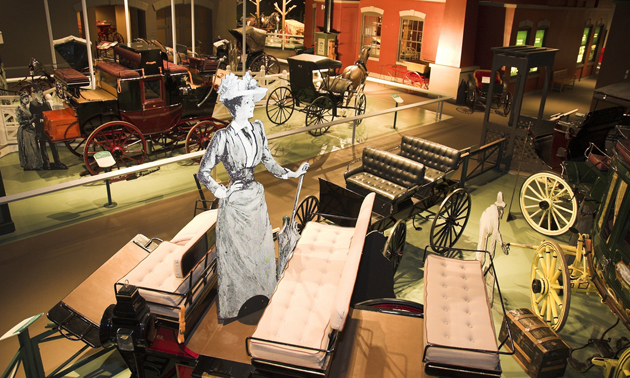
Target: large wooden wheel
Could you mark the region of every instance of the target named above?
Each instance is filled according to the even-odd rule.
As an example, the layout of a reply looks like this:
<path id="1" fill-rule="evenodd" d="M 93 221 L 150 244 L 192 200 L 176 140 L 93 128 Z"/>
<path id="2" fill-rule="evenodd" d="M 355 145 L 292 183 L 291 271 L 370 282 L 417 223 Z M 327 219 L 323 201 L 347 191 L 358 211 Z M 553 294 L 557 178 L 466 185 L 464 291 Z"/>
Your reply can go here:
<path id="1" fill-rule="evenodd" d="M 145 160 L 147 148 L 146 141 L 143 135 L 136 127 L 129 123 L 121 121 L 113 121 L 102 125 L 96 128 L 87 138 L 83 154 L 84 162 L 88 171 L 93 175 L 99 174 L 102 170 L 98 165 L 94 159 L 94 155 L 101 151 L 109 151 L 114 159 L 116 164 L 109 169 L 112 171 L 142 164 Z M 124 176 L 117 179 L 118 180 L 124 179 L 129 176 Z"/>
<path id="2" fill-rule="evenodd" d="M 296 210 L 295 220 L 298 228 L 298 232 L 302 232 L 307 222 L 311 221 L 314 219 L 319 220 L 318 207 L 319 209 L 319 201 L 316 197 L 311 195 L 305 198 L 298 206 Z"/>
<path id="3" fill-rule="evenodd" d="M 186 137 L 185 147 L 187 153 L 201 151 L 206 149 L 217 130 L 221 128 L 216 123 L 209 121 L 200 121 L 193 126 L 189 131 Z M 196 162 L 200 162 L 201 158 L 193 160 Z"/>
<path id="4" fill-rule="evenodd" d="M 471 206 L 471 200 L 470 195 L 464 188 L 459 188 L 454 191 L 444 199 L 433 221 L 430 232 L 430 244 L 432 249 L 437 253 L 443 253 L 455 244 L 462 234 L 470 216 Z"/>
<path id="5" fill-rule="evenodd" d="M 366 110 L 366 102 L 367 102 L 365 94 L 361 93 L 360 95 L 356 96 L 355 97 L 354 109 L 355 111 L 355 116 L 359 116 L 365 114 Z M 361 124 L 363 121 L 363 119 L 357 120 L 357 124 Z"/>
<path id="6" fill-rule="evenodd" d="M 630 377 L 630 347 L 621 354 L 614 372 L 613 378 L 626 378 Z"/>
<path id="7" fill-rule="evenodd" d="M 295 108 L 295 101 L 290 89 L 286 87 L 278 87 L 268 96 L 266 104 L 266 112 L 270 121 L 278 125 L 285 123 L 291 116 Z"/>
<path id="8" fill-rule="evenodd" d="M 327 96 L 319 96 L 306 108 L 306 127 L 331 122 L 333 121 L 336 107 L 332 100 Z M 307 131 L 314 136 L 319 136 L 324 134 L 331 126 L 325 126 L 325 127 L 314 129 Z"/>
<path id="9" fill-rule="evenodd" d="M 560 235 L 567 231 L 575 222 L 577 215 L 577 201 L 572 190 L 567 182 L 555 173 L 547 172 L 542 172 L 533 175 L 526 179 L 521 189 L 520 198 L 520 205 L 522 213 L 525 219 L 530 226 L 537 231 L 545 235 L 552 236 Z"/>
<path id="10" fill-rule="evenodd" d="M 401 219 L 396 222 L 389 235 L 386 242 L 385 246 L 383 250 L 383 255 L 391 261 L 394 273 L 395 273 L 397 269 L 402 258 L 404 248 L 406 240 L 407 226 L 405 221 Z"/>
<path id="11" fill-rule="evenodd" d="M 265 69 L 265 74 L 279 74 L 281 70 L 280 64 L 277 58 L 272 55 L 267 54 L 263 53 L 254 59 L 250 64 L 249 69 L 253 72 L 259 72 L 263 66 Z"/>
<path id="12" fill-rule="evenodd" d="M 477 96 L 476 84 L 472 82 L 469 82 L 467 91 L 466 96 L 466 104 L 469 109 L 474 112 L 474 110 L 477 100 L 478 94 Z"/>
<path id="13" fill-rule="evenodd" d="M 99 126 L 109 122 L 116 121 L 120 120 L 118 116 L 113 115 L 109 114 L 99 114 L 87 120 L 81 127 L 82 131 L 82 135 L 89 135 Z M 64 141 L 65 146 L 70 152 L 76 156 L 82 157 L 85 146 L 86 139 L 80 139 L 78 138 L 76 139 Z"/>
<path id="14" fill-rule="evenodd" d="M 568 317 L 571 292 L 571 288 L 570 277 L 565 255 L 562 249 L 556 242 L 550 241 L 543 241 L 536 251 L 532 261 L 531 278 L 531 291 L 530 296 L 532 309 L 555 331 L 560 331 L 564 325 Z"/>

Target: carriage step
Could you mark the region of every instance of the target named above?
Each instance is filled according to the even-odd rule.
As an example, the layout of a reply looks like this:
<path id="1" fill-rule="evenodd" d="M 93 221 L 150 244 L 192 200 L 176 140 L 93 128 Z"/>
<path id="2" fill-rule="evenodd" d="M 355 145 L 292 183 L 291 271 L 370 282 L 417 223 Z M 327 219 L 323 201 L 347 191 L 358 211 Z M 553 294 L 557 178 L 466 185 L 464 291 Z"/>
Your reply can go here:
<path id="1" fill-rule="evenodd" d="M 591 360 L 595 357 L 600 357 L 596 355 L 583 362 L 581 362 L 570 356 L 567 360 L 568 364 L 571 368 L 573 370 L 579 373 L 584 373 L 587 371 L 594 365 Z"/>
<path id="2" fill-rule="evenodd" d="M 588 341 L 592 342 L 596 347 L 603 358 L 613 358 L 615 357 L 615 353 L 611 347 L 610 348 L 609 342 L 608 340 L 597 339 L 593 339 Z"/>

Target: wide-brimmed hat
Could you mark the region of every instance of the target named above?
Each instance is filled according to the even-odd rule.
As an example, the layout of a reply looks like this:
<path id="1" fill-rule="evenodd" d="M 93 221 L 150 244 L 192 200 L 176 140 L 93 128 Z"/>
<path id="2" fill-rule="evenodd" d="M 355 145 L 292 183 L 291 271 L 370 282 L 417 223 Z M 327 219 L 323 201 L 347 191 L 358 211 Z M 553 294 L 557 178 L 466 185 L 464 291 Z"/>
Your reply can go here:
<path id="1" fill-rule="evenodd" d="M 495 206 L 504 208 L 506 205 L 506 204 L 503 199 L 503 195 L 502 192 L 498 192 L 497 197 L 497 201 L 495 202 Z"/>
<path id="2" fill-rule="evenodd" d="M 246 72 L 242 79 L 240 79 L 232 73 L 227 74 L 222 80 L 218 90 L 219 96 L 219 101 L 229 100 L 238 97 L 249 95 L 253 95 L 254 102 L 260 101 L 265 95 L 268 89 L 263 87 L 259 87 L 257 81 L 251 77 L 250 73 Z"/>

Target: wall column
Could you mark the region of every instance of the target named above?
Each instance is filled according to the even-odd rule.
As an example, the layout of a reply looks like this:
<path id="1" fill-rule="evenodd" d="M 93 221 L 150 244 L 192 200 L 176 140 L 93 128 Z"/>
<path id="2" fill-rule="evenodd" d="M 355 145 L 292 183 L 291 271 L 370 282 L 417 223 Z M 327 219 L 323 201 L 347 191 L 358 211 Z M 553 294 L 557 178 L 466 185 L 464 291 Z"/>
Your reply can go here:
<path id="1" fill-rule="evenodd" d="M 472 67 L 474 60 L 474 49 L 476 36 L 479 0 L 445 0 L 444 15 L 436 57 L 436 62 L 431 65 L 431 79 L 430 90 L 456 97 L 459 84 L 462 76 L 466 76 L 468 72 L 473 71 L 477 67 Z"/>

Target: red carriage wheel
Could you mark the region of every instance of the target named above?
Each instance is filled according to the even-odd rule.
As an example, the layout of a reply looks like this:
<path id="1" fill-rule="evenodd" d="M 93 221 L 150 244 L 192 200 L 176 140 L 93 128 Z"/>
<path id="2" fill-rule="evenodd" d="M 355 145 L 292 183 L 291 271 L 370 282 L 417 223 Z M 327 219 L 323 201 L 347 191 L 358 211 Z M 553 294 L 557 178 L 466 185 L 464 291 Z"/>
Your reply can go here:
<path id="1" fill-rule="evenodd" d="M 408 71 L 403 78 L 403 84 L 419 88 L 423 88 L 423 79 L 421 75 L 414 71 Z M 412 90 L 405 90 L 409 93 L 416 94 L 419 92 Z"/>
<path id="2" fill-rule="evenodd" d="M 187 154 L 188 153 L 205 150 L 209 144 L 216 131 L 225 126 L 223 126 L 211 121 L 200 121 L 191 128 L 187 136 L 185 145 Z M 201 162 L 200 158 L 193 160 L 196 162 Z"/>
<path id="3" fill-rule="evenodd" d="M 147 148 L 145 139 L 142 134 L 136 127 L 129 123 L 121 121 L 113 121 L 102 125 L 96 128 L 89 136 L 86 141 L 83 156 L 87 170 L 93 175 L 99 174 L 102 170 L 96 163 L 94 159 L 94 154 L 101 151 L 109 151 L 117 163 L 110 170 L 121 169 L 142 164 L 145 160 Z M 122 180 L 129 176 L 120 176 L 117 180 Z"/>

